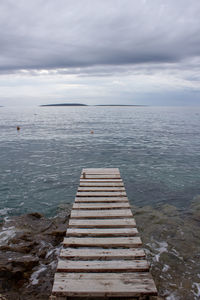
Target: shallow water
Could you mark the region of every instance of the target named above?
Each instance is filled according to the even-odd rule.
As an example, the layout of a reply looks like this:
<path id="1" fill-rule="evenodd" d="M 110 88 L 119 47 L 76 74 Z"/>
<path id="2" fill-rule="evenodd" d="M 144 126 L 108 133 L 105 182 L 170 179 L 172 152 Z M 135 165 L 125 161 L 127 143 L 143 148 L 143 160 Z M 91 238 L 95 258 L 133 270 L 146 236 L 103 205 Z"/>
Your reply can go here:
<path id="1" fill-rule="evenodd" d="M 131 204 L 135 206 L 138 226 L 153 264 L 153 272 L 162 295 L 169 299 L 199 299 L 200 295 L 199 237 L 200 203 L 199 205 L 200 185 L 200 108 L 152 107 L 36 107 L 32 108 L 0 108 L 0 220 L 16 215 L 37 211 L 51 217 L 57 215 L 60 207 L 73 202 L 79 180 L 80 172 L 83 167 L 119 167 Z M 0 239 L 6 237 L 6 232 L 1 232 Z M 17 133 L 16 126 L 20 126 L 21 130 Z M 8 234 L 13 234 L 12 230 Z"/>
<path id="2" fill-rule="evenodd" d="M 157 287 L 161 296 L 168 300 L 179 299 L 200 299 L 200 244 L 199 240 L 200 234 L 200 198 L 199 196 L 188 210 L 188 213 L 183 215 L 175 206 L 169 205 L 163 205 L 158 208 L 160 209 L 155 209 L 150 206 L 144 206 L 143 208 L 133 207 L 133 211 L 137 222 L 138 229 L 142 238 L 148 258 L 151 263 L 151 271 Z"/>

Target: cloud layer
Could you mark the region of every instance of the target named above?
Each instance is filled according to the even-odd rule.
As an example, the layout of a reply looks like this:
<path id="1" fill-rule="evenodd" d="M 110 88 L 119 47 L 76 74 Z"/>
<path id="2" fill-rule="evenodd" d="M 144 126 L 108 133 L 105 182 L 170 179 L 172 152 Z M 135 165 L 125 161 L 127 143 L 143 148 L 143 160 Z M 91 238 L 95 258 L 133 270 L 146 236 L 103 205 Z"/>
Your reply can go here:
<path id="1" fill-rule="evenodd" d="M 175 1 L 149 0 L 100 0 L 61 0 L 57 1 L 51 0 L 36 0 L 32 1 L 20 0 L 1 0 L 0 5 L 0 76 L 14 75 L 13 80 L 18 76 L 33 78 L 37 76 L 50 77 L 61 76 L 63 80 L 73 81 L 73 78 L 69 78 L 69 73 L 79 77 L 77 84 L 86 84 L 84 77 L 99 77 L 113 76 L 113 82 L 119 76 L 126 77 L 130 83 L 140 77 L 147 82 L 154 77 L 157 86 L 170 86 L 175 78 L 179 87 L 186 89 L 200 90 L 200 2 L 196 0 L 179 0 Z M 133 83 L 129 88 L 133 88 Z"/>
<path id="2" fill-rule="evenodd" d="M 0 29 L 1 43 L 0 66 L 1 70 L 30 69 L 45 69 L 78 67 L 98 65 L 118 65 L 143 63 L 178 62 L 184 59 L 200 55 L 200 1 L 164 1 L 159 0 L 151 1 L 119 1 L 115 0 L 101 1 L 90 0 L 76 1 L 55 1 L 50 0 L 22 1 L 1 1 L 0 18 Z"/>

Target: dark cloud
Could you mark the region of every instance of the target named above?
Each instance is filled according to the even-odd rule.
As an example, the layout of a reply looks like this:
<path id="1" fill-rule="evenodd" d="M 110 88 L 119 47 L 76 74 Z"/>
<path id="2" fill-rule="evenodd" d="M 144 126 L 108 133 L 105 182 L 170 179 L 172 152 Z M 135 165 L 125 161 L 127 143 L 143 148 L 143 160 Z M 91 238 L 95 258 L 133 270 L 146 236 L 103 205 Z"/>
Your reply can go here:
<path id="1" fill-rule="evenodd" d="M 79 68 L 85 68 L 95 73 L 93 66 L 127 66 L 136 64 L 146 64 L 177 63 L 200 55 L 200 2 L 196 0 L 186 1 L 187 0 L 168 1 L 156 0 L 152 1 L 120 0 L 82 0 L 78 1 L 64 0 L 36 0 L 32 1 L 20 0 L 1 0 L 0 5 L 0 73 L 15 72 L 19 70 L 64 69 L 74 69 L 75 74 Z"/>

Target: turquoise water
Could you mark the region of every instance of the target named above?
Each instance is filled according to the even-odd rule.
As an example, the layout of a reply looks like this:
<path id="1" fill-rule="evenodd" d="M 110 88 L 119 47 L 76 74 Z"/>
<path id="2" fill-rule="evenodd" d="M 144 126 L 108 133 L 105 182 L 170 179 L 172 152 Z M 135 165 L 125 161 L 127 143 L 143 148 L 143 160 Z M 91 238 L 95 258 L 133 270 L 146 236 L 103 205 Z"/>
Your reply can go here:
<path id="1" fill-rule="evenodd" d="M 0 211 L 2 216 L 26 213 L 32 211 L 38 211 L 48 216 L 56 215 L 58 207 L 64 203 L 73 203 L 80 175 L 82 167 L 119 167 L 131 203 L 141 207 L 148 204 L 155 207 L 167 203 L 186 210 L 190 204 L 200 193 L 200 108 L 160 107 L 35 107 L 31 108 L 0 108 Z M 17 133 L 16 126 L 20 126 L 21 130 Z M 90 134 L 92 129 L 95 134 Z"/>

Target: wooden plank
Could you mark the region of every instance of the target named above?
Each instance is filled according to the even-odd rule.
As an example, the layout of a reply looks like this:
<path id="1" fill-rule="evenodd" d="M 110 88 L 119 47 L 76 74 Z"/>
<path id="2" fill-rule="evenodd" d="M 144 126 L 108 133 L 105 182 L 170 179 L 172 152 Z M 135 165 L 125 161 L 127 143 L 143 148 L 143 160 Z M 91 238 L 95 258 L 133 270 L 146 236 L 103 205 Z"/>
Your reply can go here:
<path id="1" fill-rule="evenodd" d="M 128 201 L 126 202 L 109 203 L 78 203 L 74 203 L 73 205 L 73 209 L 104 209 L 102 210 L 106 209 L 121 208 L 130 208 L 130 205 Z"/>
<path id="2" fill-rule="evenodd" d="M 120 183 L 118 182 L 122 183 L 123 182 L 121 178 L 119 179 L 97 179 L 99 178 L 93 179 L 84 179 L 80 178 L 80 183 L 85 182 L 95 182 L 99 183 L 97 182 L 101 183 L 105 182 L 118 183 L 116 182 Z"/>
<path id="3" fill-rule="evenodd" d="M 80 182 L 80 187 L 124 187 L 124 184 L 121 182 Z"/>
<path id="4" fill-rule="evenodd" d="M 111 272 L 141 272 L 148 271 L 149 269 L 149 265 L 147 261 L 145 260 L 114 260 L 108 261 L 88 260 L 86 261 L 61 259 L 58 262 L 57 268 L 57 272 Z"/>
<path id="5" fill-rule="evenodd" d="M 80 178 L 83 179 L 118 179 L 122 178 L 120 176 L 120 174 L 107 174 L 109 175 L 105 174 L 85 174 L 85 176 L 84 178 L 82 174 Z"/>
<path id="6" fill-rule="evenodd" d="M 82 247 L 80 246 L 91 247 L 106 247 L 110 248 L 111 247 L 125 247 L 136 248 L 141 246 L 142 244 L 140 237 L 113 237 L 111 238 L 107 237 L 102 238 L 98 237 L 99 238 L 91 237 L 88 238 L 84 237 L 66 237 L 65 239 L 64 237 L 63 245 L 66 247 L 76 246 Z"/>
<path id="7" fill-rule="evenodd" d="M 84 236 L 88 237 L 92 236 L 101 237 L 105 236 L 106 237 L 119 236 L 117 237 L 124 236 L 134 236 L 139 233 L 138 232 L 136 228 L 121 228 L 103 229 L 98 228 L 100 229 L 94 228 L 96 229 L 77 228 L 68 228 L 66 234 L 68 236 L 77 236 L 84 237 Z"/>
<path id="8" fill-rule="evenodd" d="M 83 186 L 85 187 L 80 187 L 78 188 L 78 192 L 125 192 L 125 188 L 123 187 L 94 187 L 96 186 L 91 187 L 87 187 Z"/>
<path id="9" fill-rule="evenodd" d="M 120 172 L 119 173 L 119 168 L 83 168 L 81 174 L 85 173 L 88 174 L 119 174 Z"/>
<path id="10" fill-rule="evenodd" d="M 145 255 L 144 250 L 140 248 L 142 244 L 140 237 L 135 236 L 138 232 L 136 226 L 130 207 L 124 186 L 120 176 L 119 169 L 115 168 L 94 168 L 92 169 L 83 169 L 81 174 L 80 183 L 71 214 L 67 231 L 63 243 L 63 248 L 61 251 L 53 288 L 53 294 L 58 299 L 65 297 L 91 297 L 95 298 L 100 297 L 134 297 L 139 298 L 143 296 L 157 295 L 157 290 L 150 274 L 148 273 L 149 267 L 148 263 L 145 259 Z"/>
<path id="11" fill-rule="evenodd" d="M 125 191 L 123 192 L 77 192 L 76 197 L 121 197 L 126 196 L 126 192 Z"/>
<path id="12" fill-rule="evenodd" d="M 126 217 L 131 217 L 133 216 L 131 210 L 129 209 L 108 209 L 103 210 L 103 214 L 101 210 L 80 210 L 72 209 L 71 212 L 71 218 L 92 218 L 90 219 L 97 218 L 107 218 Z"/>
<path id="13" fill-rule="evenodd" d="M 128 202 L 128 198 L 126 197 L 76 197 L 75 199 L 75 203 L 79 203 L 83 202 L 87 203 L 94 202 L 106 202 L 110 203 L 117 202 Z"/>
<path id="14" fill-rule="evenodd" d="M 157 295 L 157 291 L 153 280 L 150 274 L 146 272 L 136 272 L 134 273 L 91 273 L 56 273 L 55 280 L 52 293 L 55 295 L 75 296 L 88 297 L 138 297 L 142 295 Z"/>
<path id="15" fill-rule="evenodd" d="M 94 220 L 80 219 L 71 219 L 70 218 L 68 227 L 79 228 L 128 228 L 135 227 L 136 225 L 134 218 L 126 218 L 122 219 L 98 219 Z"/>
<path id="16" fill-rule="evenodd" d="M 60 253 L 60 257 L 62 258 L 66 258 L 87 259 L 115 259 L 136 259 L 143 258 L 145 257 L 145 253 L 143 249 L 132 248 L 128 249 L 129 248 L 119 249 L 112 249 L 86 248 L 73 248 L 67 247 L 69 248 L 63 248 Z"/>

